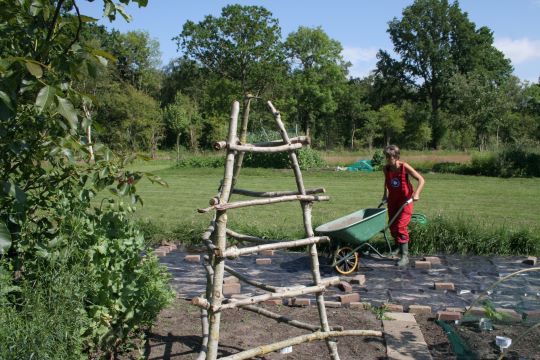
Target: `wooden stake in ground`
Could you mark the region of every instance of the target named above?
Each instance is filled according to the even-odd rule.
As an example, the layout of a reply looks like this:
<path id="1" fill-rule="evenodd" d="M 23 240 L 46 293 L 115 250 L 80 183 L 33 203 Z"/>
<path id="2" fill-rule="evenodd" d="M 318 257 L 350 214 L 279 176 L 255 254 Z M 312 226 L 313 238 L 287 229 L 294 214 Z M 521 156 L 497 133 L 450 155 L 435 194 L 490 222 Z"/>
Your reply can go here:
<path id="1" fill-rule="evenodd" d="M 214 274 L 210 302 L 213 308 L 220 308 L 223 298 L 222 290 L 224 273 L 224 264 L 223 259 L 218 258 L 212 253 L 210 253 L 211 259 L 211 264 L 214 270 Z M 208 313 L 210 326 L 207 358 L 212 360 L 217 359 L 220 325 L 220 312 L 215 312 L 211 310 Z M 213 242 L 219 251 L 225 252 L 226 248 L 227 210 L 218 210 L 216 214 L 215 229 L 213 236 Z M 235 155 L 234 151 L 228 151 L 226 159 L 224 176 L 220 194 L 220 203 L 225 203 L 228 201 L 232 184 Z M 239 110 L 239 103 L 235 101 L 232 107 L 228 138 L 228 143 L 235 143 L 237 135 L 237 125 Z"/>
<path id="2" fill-rule="evenodd" d="M 290 151 L 289 155 L 293 169 L 299 194 L 305 195 L 306 192 L 301 171 L 295 151 Z M 311 244 L 309 250 L 311 258 L 311 270 L 314 283 L 317 285 L 321 282 L 321 278 L 319 270 L 318 253 L 316 244 Z M 304 228 L 307 237 L 313 237 L 314 233 L 311 221 L 311 211 L 312 203 L 301 202 L 301 206 L 303 211 Z M 325 332 L 330 331 L 322 292 L 316 294 L 316 298 L 322 330 Z M 280 114 L 269 100 L 267 103 L 274 116 L 284 143 L 291 144 L 286 130 L 281 120 Z M 326 337 L 327 348 L 328 347 L 332 360 L 339 360 L 339 355 L 336 342 Z"/>

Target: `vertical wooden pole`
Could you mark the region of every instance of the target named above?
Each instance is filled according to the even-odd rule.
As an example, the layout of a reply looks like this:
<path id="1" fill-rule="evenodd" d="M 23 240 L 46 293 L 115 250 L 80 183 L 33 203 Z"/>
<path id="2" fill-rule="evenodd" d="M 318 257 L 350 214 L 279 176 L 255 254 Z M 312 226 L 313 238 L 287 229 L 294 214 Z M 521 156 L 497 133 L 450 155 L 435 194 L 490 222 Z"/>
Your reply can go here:
<path id="1" fill-rule="evenodd" d="M 241 127 L 240 135 L 239 140 L 241 144 L 245 144 L 247 141 L 247 132 L 249 120 L 250 106 L 253 96 L 247 93 L 244 98 L 244 106 Z M 236 184 L 242 165 L 244 156 L 244 152 L 241 152 L 237 155 L 234 168 L 232 184 L 232 188 L 234 188 Z"/>
<path id="2" fill-rule="evenodd" d="M 306 193 L 302 174 L 295 151 L 291 151 L 289 154 L 295 177 L 299 193 L 305 195 Z M 321 278 L 319 268 L 318 253 L 316 244 L 310 246 L 311 268 L 312 276 L 315 286 L 321 284 Z M 323 332 L 330 331 L 324 301 L 324 297 L 322 293 L 316 293 L 316 298 L 321 326 Z M 311 220 L 311 211 L 312 203 L 301 202 L 303 213 L 303 218 L 306 237 L 313 237 L 314 233 Z M 286 144 L 290 144 L 290 140 L 286 130 L 281 120 L 280 113 L 274 107 L 272 103 L 268 101 L 268 105 L 274 115 L 277 124 L 283 140 Z M 339 360 L 339 356 L 336 342 L 328 338 L 325 339 L 332 360 Z"/>
<path id="3" fill-rule="evenodd" d="M 221 305 L 223 298 L 222 290 L 224 273 L 224 263 L 223 259 L 219 259 L 213 254 L 211 254 L 211 262 L 214 272 L 212 288 L 212 292 L 210 298 L 211 305 L 215 308 Z M 220 317 L 221 313 L 208 310 L 210 328 L 207 360 L 213 360 L 217 359 L 220 327 Z M 220 193 L 220 203 L 226 203 L 229 197 L 232 185 L 233 173 L 235 156 L 235 152 L 229 150 L 226 158 L 225 171 Z M 214 244 L 223 254 L 226 249 L 226 233 L 227 217 L 226 210 L 216 211 L 215 231 L 213 235 Z M 236 100 L 232 105 L 231 118 L 229 128 L 228 143 L 235 143 L 237 140 L 237 128 L 239 109 L 239 104 Z"/>

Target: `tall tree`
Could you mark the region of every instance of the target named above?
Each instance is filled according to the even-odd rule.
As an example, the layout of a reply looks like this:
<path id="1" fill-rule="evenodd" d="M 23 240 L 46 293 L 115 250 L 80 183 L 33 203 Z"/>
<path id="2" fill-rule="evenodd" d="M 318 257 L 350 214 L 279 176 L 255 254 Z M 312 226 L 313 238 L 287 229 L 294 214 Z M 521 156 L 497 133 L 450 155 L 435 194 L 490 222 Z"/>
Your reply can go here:
<path id="1" fill-rule="evenodd" d="M 272 77 L 271 69 L 280 64 L 283 58 L 280 45 L 281 31 L 278 20 L 272 17 L 272 13 L 263 7 L 255 6 L 228 5 L 222 9 L 221 17 L 206 16 L 203 21 L 196 23 L 188 21 L 184 24 L 182 32 L 174 39 L 186 58 L 194 60 L 210 72 L 234 81 L 238 81 L 243 95 L 248 92 L 257 93 L 262 92 Z"/>
<path id="2" fill-rule="evenodd" d="M 288 36 L 285 45 L 288 58 L 291 62 L 294 81 L 293 94 L 297 101 L 297 117 L 304 131 L 308 136 L 316 125 L 321 132 L 327 125 L 323 119 L 328 117 L 337 109 L 337 100 L 346 81 L 347 68 L 349 64 L 344 61 L 341 53 L 342 47 L 339 42 L 330 38 L 320 27 L 314 28 L 301 27 Z"/>
<path id="3" fill-rule="evenodd" d="M 395 51 L 401 59 L 390 63 L 399 70 L 401 79 L 417 86 L 420 94 L 425 96 L 429 101 L 431 109 L 431 125 L 433 132 L 432 146 L 438 147 L 446 129 L 439 117 L 439 111 L 445 102 L 449 80 L 455 72 L 466 73 L 474 70 L 493 80 L 502 81 L 511 74 L 512 69 L 509 60 L 505 59 L 502 53 L 493 47 L 493 37 L 489 29 L 483 27 L 477 30 L 475 24 L 469 20 L 467 14 L 461 10 L 457 1 L 451 4 L 446 0 L 416 0 L 413 4 L 405 8 L 400 19 L 395 18 L 389 22 L 388 32 L 393 43 Z M 392 59 L 387 53 L 381 50 L 379 54 L 381 59 Z M 389 61 L 378 63 L 379 71 L 384 71 L 383 67 L 388 66 Z"/>
<path id="4" fill-rule="evenodd" d="M 173 102 L 166 107 L 163 111 L 163 116 L 168 128 L 174 133 L 176 140 L 177 162 L 179 161 L 180 155 L 180 138 L 183 134 L 187 136 L 188 140 L 188 147 L 192 150 L 196 150 L 198 133 L 201 123 L 197 105 L 191 98 L 181 93 L 177 93 Z"/>
<path id="5" fill-rule="evenodd" d="M 384 134 L 386 145 L 390 145 L 391 141 L 394 136 L 402 133 L 404 129 L 405 125 L 404 115 L 404 111 L 393 104 L 387 104 L 380 108 L 378 113 L 379 117 L 379 122 Z"/>

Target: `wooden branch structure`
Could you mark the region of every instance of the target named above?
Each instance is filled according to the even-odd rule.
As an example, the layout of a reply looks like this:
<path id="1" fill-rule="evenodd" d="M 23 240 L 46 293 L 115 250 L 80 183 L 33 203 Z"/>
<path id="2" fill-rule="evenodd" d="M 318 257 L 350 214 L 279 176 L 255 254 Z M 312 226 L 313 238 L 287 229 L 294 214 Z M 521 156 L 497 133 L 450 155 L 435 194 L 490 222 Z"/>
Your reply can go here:
<path id="1" fill-rule="evenodd" d="M 226 234 L 231 237 L 237 240 L 242 241 L 256 243 L 268 244 L 267 243 L 279 242 L 279 240 L 270 240 L 258 237 L 242 234 L 236 232 L 230 229 L 226 229 Z"/>
<path id="2" fill-rule="evenodd" d="M 225 271 L 234 276 L 240 280 L 248 284 L 266 291 L 273 292 L 281 291 L 280 290 L 280 288 L 268 285 L 255 280 L 249 278 L 241 274 L 232 268 L 226 265 L 225 266 Z"/>
<path id="3" fill-rule="evenodd" d="M 291 346 L 313 341 L 327 339 L 331 337 L 350 336 L 361 336 L 382 337 L 382 332 L 373 330 L 346 330 L 342 331 L 335 331 L 317 332 L 288 339 L 283 341 L 261 346 L 245 351 L 229 356 L 220 358 L 220 360 L 240 360 L 247 359 L 266 354 Z"/>
<path id="4" fill-rule="evenodd" d="M 299 191 L 283 191 L 263 192 L 259 192 L 241 189 L 233 189 L 232 193 L 246 196 L 257 197 L 277 197 L 295 195 L 300 195 Z M 322 193 L 326 192 L 325 188 L 316 188 L 314 189 L 306 189 L 306 194 L 308 195 Z"/>
<path id="5" fill-rule="evenodd" d="M 230 144 L 222 141 L 212 144 L 215 150 L 227 149 L 231 151 L 245 152 L 264 153 L 274 153 L 294 150 L 302 148 L 302 143 L 287 144 L 283 145 L 267 146 L 259 146 L 256 144 L 247 144 L 243 145 L 235 144 Z"/>
<path id="6" fill-rule="evenodd" d="M 194 297 L 191 301 L 192 304 L 201 308 L 208 309 L 215 313 L 219 312 L 226 309 L 231 309 L 239 307 L 243 305 L 257 304 L 267 300 L 276 299 L 281 299 L 289 297 L 293 297 L 318 292 L 322 292 L 326 289 L 326 285 L 315 285 L 317 286 L 303 287 L 286 291 L 282 291 L 274 293 L 268 293 L 230 302 L 216 306 L 212 304 L 207 299 L 200 297 Z"/>
<path id="7" fill-rule="evenodd" d="M 258 307 L 251 305 L 245 305 L 240 307 L 241 308 L 258 314 L 275 320 L 278 322 L 287 324 L 295 327 L 312 331 L 320 331 L 320 326 L 310 324 L 295 320 L 283 315 L 277 314 L 266 309 Z M 343 331 L 343 326 L 333 326 L 331 331 Z"/>
<path id="8" fill-rule="evenodd" d="M 242 255 L 256 253 L 260 251 L 267 250 L 276 250 L 280 249 L 293 248 L 313 244 L 330 242 L 330 238 L 324 236 L 319 237 L 315 237 L 297 240 L 290 241 L 286 241 L 243 248 L 238 248 L 234 246 L 227 249 L 224 254 L 218 254 L 218 256 L 229 258 L 234 258 L 238 257 Z"/>
<path id="9" fill-rule="evenodd" d="M 221 180 L 217 195 L 209 200 L 210 207 L 197 210 L 201 213 L 215 211 L 213 219 L 202 238 L 209 254 L 203 258 L 207 279 L 206 293 L 192 299 L 192 303 L 201 308 L 202 342 L 198 360 L 216 360 L 218 355 L 221 315 L 222 311 L 235 308 L 247 310 L 284 324 L 311 331 L 311 333 L 240 352 L 222 359 L 235 360 L 246 359 L 262 355 L 294 345 L 317 340 L 325 340 L 331 360 L 339 360 L 335 338 L 341 336 L 382 336 L 381 331 L 359 330 L 345 330 L 340 326 L 329 327 L 323 294 L 327 287 L 334 286 L 341 281 L 339 277 L 321 278 L 319 268 L 317 244 L 328 242 L 330 238 L 322 236 L 315 236 L 311 220 L 312 206 L 314 202 L 330 200 L 328 196 L 317 195 L 325 192 L 324 188 L 306 189 L 296 153 L 302 146 L 311 144 L 309 138 L 304 136 L 289 138 L 281 119 L 280 114 L 273 106 L 271 102 L 267 103 L 273 115 L 281 136 L 281 140 L 250 144 L 246 143 L 251 100 L 259 97 L 246 94 L 239 138 L 238 131 L 239 103 L 235 101 L 232 106 L 227 140 L 215 143 L 214 148 L 218 150 L 226 150 L 226 156 L 223 179 Z M 262 283 L 245 275 L 225 264 L 226 259 L 266 250 L 287 249 L 302 246 L 308 246 L 311 263 L 312 283 L 305 285 L 295 285 L 280 287 Z M 297 201 L 301 204 L 305 239 L 286 241 L 271 240 L 249 235 L 241 234 L 227 228 L 228 210 L 261 205 Z M 274 191 L 266 192 L 235 189 L 242 165 L 245 152 L 269 153 L 282 152 L 288 153 L 295 177 L 297 190 L 292 191 Z M 304 323 L 253 305 L 267 300 L 288 298 L 306 294 L 315 294 L 320 324 L 316 325 Z M 267 292 L 242 299 L 228 299 L 223 296 L 223 280 L 225 271 L 242 281 Z M 227 237 L 258 245 L 241 248 L 235 246 L 227 247 Z M 258 199 L 231 202 L 230 198 L 232 194 L 254 197 Z"/>
<path id="10" fill-rule="evenodd" d="M 210 207 L 203 209 L 198 209 L 198 213 L 204 213 L 208 212 L 212 210 L 216 210 L 220 211 L 233 209 L 245 207 L 262 205 L 266 205 L 284 202 L 297 201 L 311 202 L 316 201 L 329 201 L 329 196 L 309 195 L 302 194 L 300 195 L 292 195 L 270 198 L 256 199 L 243 201 L 239 201 L 230 203 L 219 203 L 215 204 Z"/>

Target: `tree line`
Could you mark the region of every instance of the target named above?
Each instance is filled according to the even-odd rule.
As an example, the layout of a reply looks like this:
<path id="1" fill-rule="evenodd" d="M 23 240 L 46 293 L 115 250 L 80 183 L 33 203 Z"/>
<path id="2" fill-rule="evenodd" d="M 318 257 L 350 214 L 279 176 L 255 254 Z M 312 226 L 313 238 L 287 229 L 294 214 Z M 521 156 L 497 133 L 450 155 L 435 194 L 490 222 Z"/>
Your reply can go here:
<path id="1" fill-rule="evenodd" d="M 371 148 L 394 142 L 411 149 L 441 148 L 458 149 L 491 149 L 510 144 L 537 146 L 540 139 L 540 85 L 521 81 L 513 75 L 511 61 L 493 46 L 493 32 L 487 27 L 474 24 L 456 1 L 452 3 L 445 0 L 418 0 L 403 9 L 402 16 L 389 21 L 387 31 L 393 44 L 393 54 L 379 49 L 376 68 L 365 78 L 349 77 L 350 64 L 342 56 L 342 44 L 328 36 L 321 27 L 312 28 L 303 26 L 283 38 L 278 18 L 262 6 L 227 5 L 218 16 L 209 15 L 199 22 L 187 21 L 174 39 L 181 55 L 163 68 L 159 67 L 159 45 L 147 32 L 135 31 L 124 34 L 86 23 L 85 40 L 99 45 L 116 58 L 114 67 L 88 70 L 100 73 L 96 80 L 80 84 L 99 100 L 93 117 L 98 138 L 114 148 L 150 151 L 153 155 L 159 147 L 194 150 L 210 148 L 213 141 L 224 139 L 231 100 L 252 96 L 250 133 L 264 133 L 273 128 L 272 120 L 265 108 L 264 100 L 271 99 L 281 111 L 290 131 L 311 136 L 313 147 L 321 149 L 346 149 Z"/>

